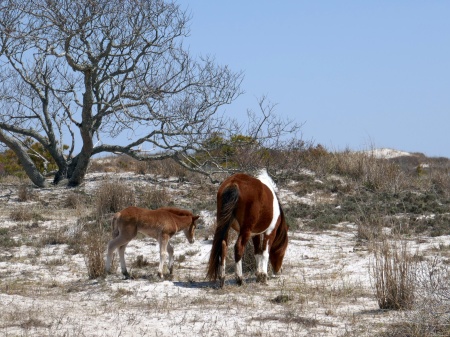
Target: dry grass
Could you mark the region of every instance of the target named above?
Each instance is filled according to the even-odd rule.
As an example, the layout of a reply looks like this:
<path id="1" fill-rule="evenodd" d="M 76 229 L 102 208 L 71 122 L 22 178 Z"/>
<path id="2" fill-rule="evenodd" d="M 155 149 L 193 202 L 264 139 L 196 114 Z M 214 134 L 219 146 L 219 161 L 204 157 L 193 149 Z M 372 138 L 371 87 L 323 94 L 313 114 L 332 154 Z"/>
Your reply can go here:
<path id="1" fill-rule="evenodd" d="M 107 229 L 109 224 L 106 224 L 101 221 L 96 221 L 92 223 L 87 223 L 82 227 L 84 228 L 83 235 L 83 249 L 82 251 L 87 269 L 88 277 L 92 279 L 105 276 L 105 251 L 107 244 L 110 239 L 110 231 Z"/>
<path id="2" fill-rule="evenodd" d="M 100 184 L 96 191 L 95 195 L 96 213 L 98 217 L 102 217 L 104 215 L 117 212 L 123 209 L 136 203 L 135 196 L 134 188 L 125 182 L 118 180 L 112 180 L 106 180 Z"/>
<path id="3" fill-rule="evenodd" d="M 10 219 L 14 221 L 23 222 L 35 221 L 41 220 L 43 219 L 42 212 L 32 207 L 28 206 L 20 206 L 11 211 L 11 212 L 9 216 Z"/>
<path id="4" fill-rule="evenodd" d="M 374 251 L 374 258 L 372 270 L 376 295 L 380 309 L 396 310 L 405 309 L 411 309 L 414 303 L 416 286 L 415 275 L 415 271 L 416 264 L 411 254 L 409 253 L 406 241 L 394 242 L 383 240 L 380 244 L 375 244 Z"/>
<path id="5" fill-rule="evenodd" d="M 19 186 L 18 193 L 18 200 L 22 202 L 29 201 L 33 199 L 34 195 L 32 189 L 26 184 L 22 184 Z"/>
<path id="6" fill-rule="evenodd" d="M 163 187 L 163 188 L 159 189 L 153 188 L 146 188 L 141 194 L 140 199 L 139 206 L 150 209 L 156 209 L 162 207 L 169 206 L 173 206 L 172 198 L 167 189 Z"/>

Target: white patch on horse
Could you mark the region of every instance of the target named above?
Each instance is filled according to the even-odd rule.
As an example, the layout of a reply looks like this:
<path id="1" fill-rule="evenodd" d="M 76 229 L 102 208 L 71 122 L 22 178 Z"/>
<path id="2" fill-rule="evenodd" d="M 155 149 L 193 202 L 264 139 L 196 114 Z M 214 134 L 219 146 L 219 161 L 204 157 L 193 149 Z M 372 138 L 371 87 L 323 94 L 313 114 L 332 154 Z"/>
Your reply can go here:
<path id="1" fill-rule="evenodd" d="M 242 267 L 242 259 L 241 259 L 237 262 L 236 263 L 235 267 L 236 269 L 236 273 L 237 277 L 242 278 L 243 274 Z"/>
<path id="2" fill-rule="evenodd" d="M 255 258 L 257 269 L 256 275 L 257 273 L 257 275 L 262 272 L 262 255 L 260 254 L 255 254 Z"/>
<path id="3" fill-rule="evenodd" d="M 261 260 L 262 273 L 267 275 L 268 274 L 268 270 L 269 254 L 269 245 L 267 245 L 265 250 L 263 252 Z"/>
<path id="4" fill-rule="evenodd" d="M 260 173 L 257 178 L 259 180 L 265 185 L 269 188 L 272 193 L 273 197 L 273 217 L 271 222 L 269 226 L 265 232 L 266 235 L 270 235 L 271 233 L 274 229 L 277 221 L 280 215 L 280 211 L 279 204 L 278 200 L 276 196 L 276 192 L 278 191 L 277 187 L 275 183 L 269 175 L 265 169 L 264 169 L 260 171 Z"/>

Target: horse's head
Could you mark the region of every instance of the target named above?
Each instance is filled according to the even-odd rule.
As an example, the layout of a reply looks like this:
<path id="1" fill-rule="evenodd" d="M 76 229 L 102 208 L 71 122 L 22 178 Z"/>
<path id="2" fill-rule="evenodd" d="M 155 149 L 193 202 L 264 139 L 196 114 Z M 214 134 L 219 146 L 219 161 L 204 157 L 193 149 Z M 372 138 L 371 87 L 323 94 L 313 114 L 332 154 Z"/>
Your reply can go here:
<path id="1" fill-rule="evenodd" d="M 277 229 L 276 235 L 273 243 L 271 248 L 269 257 L 274 273 L 277 273 L 281 271 L 284 257 L 288 244 L 288 231 L 289 227 L 286 222 L 283 210 L 280 205 L 280 223 Z"/>
<path id="2" fill-rule="evenodd" d="M 195 221 L 199 219 L 199 216 L 194 216 L 194 214 L 191 218 L 192 220 L 190 225 L 185 229 L 184 228 L 184 233 L 187 239 L 191 244 L 194 243 L 195 239 L 194 233 L 195 235 L 195 230 L 197 226 L 195 222 Z"/>

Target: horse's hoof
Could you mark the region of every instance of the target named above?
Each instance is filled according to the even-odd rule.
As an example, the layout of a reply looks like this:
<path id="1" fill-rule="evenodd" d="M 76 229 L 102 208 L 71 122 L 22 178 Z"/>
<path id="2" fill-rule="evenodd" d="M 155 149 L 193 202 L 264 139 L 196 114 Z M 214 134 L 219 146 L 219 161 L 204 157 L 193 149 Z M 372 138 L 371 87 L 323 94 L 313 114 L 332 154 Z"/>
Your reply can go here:
<path id="1" fill-rule="evenodd" d="M 256 282 L 258 282 L 262 284 L 267 284 L 267 274 L 263 273 L 259 273 L 256 278 Z"/>
<path id="2" fill-rule="evenodd" d="M 223 288 L 225 280 L 224 276 L 223 278 L 220 278 L 219 281 L 219 287 L 222 288 Z"/>
<path id="3" fill-rule="evenodd" d="M 158 271 L 158 276 L 160 279 L 164 279 L 164 277 L 163 273 L 159 272 Z"/>
<path id="4" fill-rule="evenodd" d="M 242 286 L 243 282 L 243 279 L 240 277 L 236 277 L 236 282 L 238 286 Z"/>
<path id="5" fill-rule="evenodd" d="M 127 271 L 122 273 L 124 277 L 124 279 L 127 279 L 125 280 L 130 279 L 131 279 L 131 276 L 130 275 Z"/>

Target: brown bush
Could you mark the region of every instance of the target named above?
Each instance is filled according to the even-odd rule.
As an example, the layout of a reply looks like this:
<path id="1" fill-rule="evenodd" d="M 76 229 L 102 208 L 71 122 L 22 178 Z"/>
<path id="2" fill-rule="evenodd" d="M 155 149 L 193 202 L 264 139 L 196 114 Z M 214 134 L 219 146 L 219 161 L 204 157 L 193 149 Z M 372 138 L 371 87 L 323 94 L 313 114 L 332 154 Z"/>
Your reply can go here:
<path id="1" fill-rule="evenodd" d="M 139 206 L 150 209 L 156 209 L 160 207 L 170 206 L 173 204 L 171 196 L 165 188 L 159 189 L 151 188 L 147 188 L 143 193 L 140 199 Z"/>
<path id="2" fill-rule="evenodd" d="M 127 207 L 135 204 L 135 196 L 134 189 L 124 182 L 117 180 L 107 180 L 100 184 L 95 193 L 96 210 L 98 218 L 106 214 L 110 213 L 114 213 L 119 211 Z"/>
<path id="3" fill-rule="evenodd" d="M 103 221 L 99 220 L 92 223 L 86 223 L 84 226 L 84 231 L 83 235 L 84 239 L 84 244 L 82 252 L 86 265 L 89 278 L 92 279 L 105 276 L 105 250 L 110 238 L 110 230 L 107 229 L 109 225 Z"/>
<path id="4" fill-rule="evenodd" d="M 18 207 L 11 212 L 10 215 L 10 219 L 14 221 L 28 221 L 35 220 L 35 221 L 43 219 L 41 215 L 39 214 L 34 210 L 29 207 L 21 206 L 23 207 Z"/>
<path id="5" fill-rule="evenodd" d="M 18 199 L 21 203 L 22 202 L 28 201 L 33 199 L 33 193 L 31 189 L 28 185 L 24 184 L 21 184 L 19 187 L 18 192 Z"/>
<path id="6" fill-rule="evenodd" d="M 416 265 L 414 260 L 408 251 L 406 241 L 389 243 L 386 239 L 379 244 L 374 246 L 374 263 L 372 267 L 372 272 L 375 284 L 376 296 L 380 309 L 400 310 L 401 309 L 411 309 L 414 301 L 415 293 L 415 269 Z"/>

